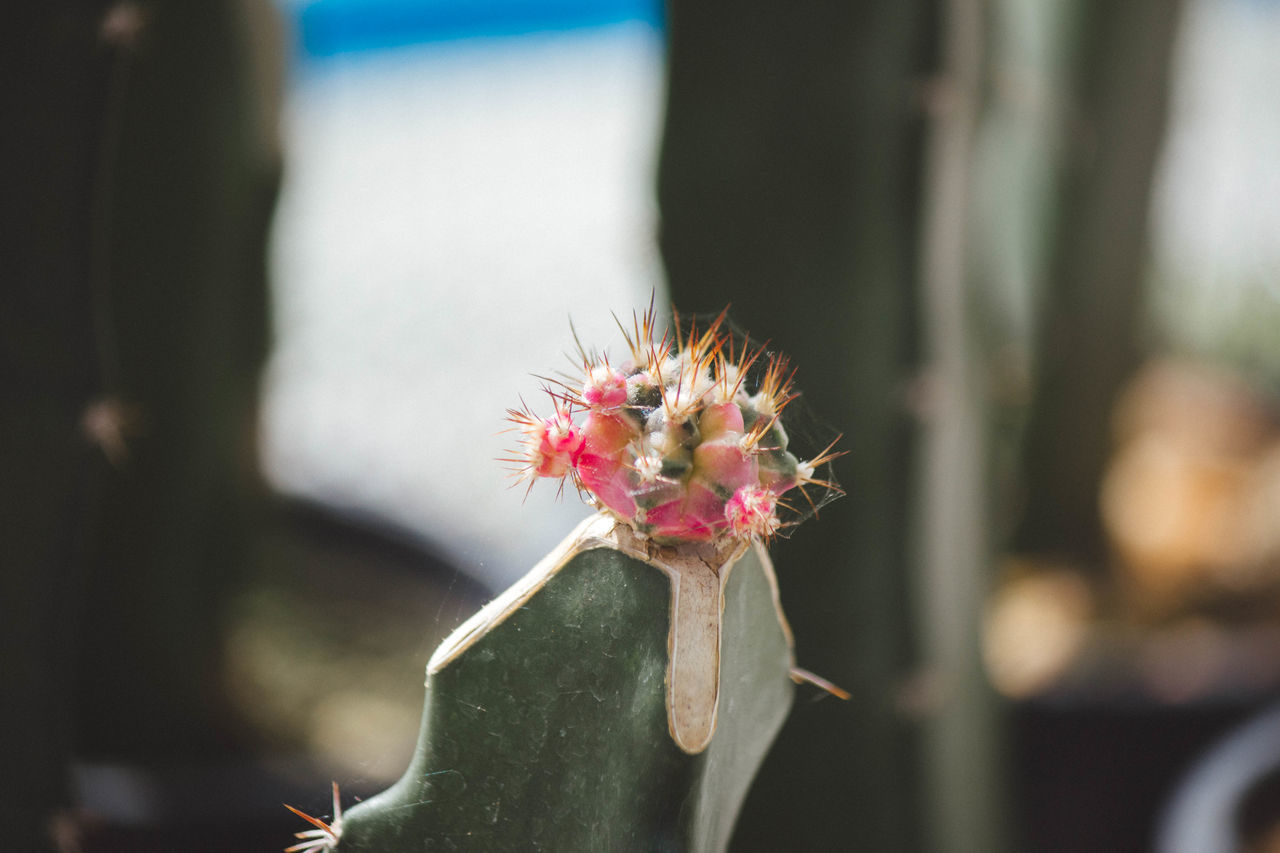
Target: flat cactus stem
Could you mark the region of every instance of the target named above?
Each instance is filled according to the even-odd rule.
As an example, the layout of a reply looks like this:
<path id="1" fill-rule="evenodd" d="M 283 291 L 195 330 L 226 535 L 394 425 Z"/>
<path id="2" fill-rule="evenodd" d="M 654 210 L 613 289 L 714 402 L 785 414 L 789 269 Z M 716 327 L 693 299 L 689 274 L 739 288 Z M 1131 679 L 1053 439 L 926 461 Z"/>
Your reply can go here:
<path id="1" fill-rule="evenodd" d="M 759 546 L 656 548 L 606 516 L 589 518 L 532 571 L 455 631 L 430 659 L 421 737 L 408 771 L 391 789 L 347 811 L 340 828 L 339 851 L 466 850 L 634 850 L 715 851 L 725 849 L 747 787 L 792 704 L 792 645 L 767 553 Z"/>

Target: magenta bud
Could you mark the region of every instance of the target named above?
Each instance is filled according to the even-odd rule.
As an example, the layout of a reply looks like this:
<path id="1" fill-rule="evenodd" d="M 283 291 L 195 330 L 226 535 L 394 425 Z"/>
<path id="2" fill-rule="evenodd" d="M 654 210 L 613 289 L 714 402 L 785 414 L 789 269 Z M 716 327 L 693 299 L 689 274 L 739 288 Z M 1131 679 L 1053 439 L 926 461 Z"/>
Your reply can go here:
<path id="1" fill-rule="evenodd" d="M 535 475 L 541 477 L 564 477 L 584 443 L 581 431 L 566 413 L 558 412 L 555 416 L 534 422 L 525 427 L 524 450 L 529 470 Z"/>
<path id="2" fill-rule="evenodd" d="M 693 457 L 695 476 L 720 488 L 727 494 L 746 484 L 755 483 L 759 475 L 758 465 L 754 456 L 743 449 L 736 436 L 727 435 L 723 438 L 700 444 L 693 450 Z"/>
<path id="3" fill-rule="evenodd" d="M 630 420 L 621 415 L 594 410 L 589 412 L 581 428 L 586 452 L 602 456 L 617 456 L 637 435 L 637 431 Z"/>
<path id="4" fill-rule="evenodd" d="M 780 523 L 776 515 L 777 498 L 769 489 L 752 486 L 744 486 L 735 492 L 725 506 L 725 518 L 732 533 L 737 536 L 767 538 L 778 531 Z"/>
<path id="5" fill-rule="evenodd" d="M 596 455 L 585 451 L 579 455 L 575 468 L 579 480 L 596 498 L 604 507 L 625 519 L 631 519 L 636 513 L 636 505 L 631 493 L 630 472 L 617 457 Z"/>
<path id="6" fill-rule="evenodd" d="M 598 366 L 589 369 L 582 388 L 581 396 L 586 405 L 593 409 L 613 410 L 626 404 L 628 391 L 627 378 L 618 370 L 605 366 Z"/>
<path id="7" fill-rule="evenodd" d="M 744 431 L 744 422 L 741 410 L 735 403 L 730 401 L 721 403 L 708 405 L 703 412 L 698 424 L 704 441 L 716 439 L 728 432 L 740 434 Z"/>

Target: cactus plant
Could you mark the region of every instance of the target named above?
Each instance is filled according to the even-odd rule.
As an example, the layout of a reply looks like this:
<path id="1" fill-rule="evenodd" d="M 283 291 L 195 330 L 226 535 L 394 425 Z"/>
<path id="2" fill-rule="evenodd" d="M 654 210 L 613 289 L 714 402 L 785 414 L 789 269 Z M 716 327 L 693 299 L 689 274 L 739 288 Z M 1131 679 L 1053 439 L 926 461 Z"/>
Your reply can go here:
<path id="1" fill-rule="evenodd" d="M 833 442 L 814 458 L 802 462 L 791 452 L 780 414 L 796 396 L 788 361 L 726 333 L 726 311 L 699 330 L 696 324 L 655 341 L 653 307 L 624 334 L 630 358 L 615 367 L 607 357 L 588 353 L 579 345 L 580 376 L 548 381 L 555 413 L 542 419 L 527 407 L 508 411 L 521 436 L 521 447 L 508 461 L 520 479 L 568 478 L 600 508 L 654 542 L 664 544 L 758 538 L 766 540 L 798 523 L 807 514 L 781 500 L 782 495 L 796 488 L 811 511 L 838 492 L 830 478 L 817 475 L 834 456 Z M 822 490 L 817 502 L 807 486 Z M 586 413 L 579 424 L 573 418 L 574 411 Z"/>
<path id="2" fill-rule="evenodd" d="M 446 638 L 430 659 L 421 735 L 410 768 L 392 788 L 342 814 L 336 788 L 332 821 L 314 819 L 290 851 L 509 850 L 717 850 L 725 848 L 748 784 L 791 705 L 792 682 L 808 676 L 793 665 L 792 645 L 765 542 L 788 531 L 839 491 L 824 469 L 835 454 L 831 444 L 805 462 L 794 454 L 779 414 L 795 397 L 787 361 L 729 335 L 725 316 L 655 340 L 653 306 L 624 333 L 630 357 L 618 363 L 579 348 L 580 372 L 546 383 L 553 410 L 544 418 L 527 406 L 509 411 L 519 445 L 507 460 L 520 482 L 548 478 L 575 486 L 598 510 L 528 574 Z M 804 505 L 783 498 L 794 490 Z"/>

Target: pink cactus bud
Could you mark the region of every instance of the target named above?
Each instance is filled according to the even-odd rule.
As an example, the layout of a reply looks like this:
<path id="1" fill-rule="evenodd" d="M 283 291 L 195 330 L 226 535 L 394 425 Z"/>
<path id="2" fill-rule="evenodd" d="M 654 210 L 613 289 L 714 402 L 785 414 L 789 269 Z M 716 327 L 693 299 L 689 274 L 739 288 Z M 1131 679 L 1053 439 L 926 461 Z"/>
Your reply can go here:
<path id="1" fill-rule="evenodd" d="M 728 523 L 729 529 L 735 536 L 767 539 L 776 533 L 781 525 L 776 515 L 777 498 L 769 489 L 752 486 L 743 486 L 735 492 L 725 506 L 725 518 Z"/>
<path id="2" fill-rule="evenodd" d="M 685 499 L 679 499 L 648 510 L 645 514 L 645 522 L 649 529 L 649 535 L 657 541 L 708 541 L 714 538 L 716 532 L 711 525 L 701 519 L 695 514 L 688 512 Z"/>
<path id="3" fill-rule="evenodd" d="M 628 466 L 626 449 L 638 432 L 628 417 L 594 410 L 588 414 L 582 427 L 583 443 L 574 465 L 580 481 L 605 507 L 624 517 L 630 517 L 635 511 L 635 502 L 631 495 L 633 470 Z"/>
<path id="4" fill-rule="evenodd" d="M 743 486 L 757 482 L 759 471 L 755 456 L 743 449 L 738 436 L 726 433 L 722 438 L 701 443 L 693 451 L 695 477 L 720 487 L 725 495 Z"/>
<path id="5" fill-rule="evenodd" d="M 742 413 L 738 405 L 732 402 L 722 402 L 709 405 L 704 409 L 699 422 L 699 426 L 704 441 L 716 439 L 728 432 L 740 434 L 744 431 L 744 422 Z"/>
<path id="6" fill-rule="evenodd" d="M 583 434 L 565 411 L 558 411 L 550 418 L 533 420 L 523 426 L 522 448 L 527 476 L 548 477 L 562 477 L 567 473 L 583 444 Z"/>
<path id="7" fill-rule="evenodd" d="M 694 480 L 688 484 L 685 502 L 685 516 L 709 527 L 717 530 L 724 527 L 724 500 L 711 485 Z"/>
<path id="8" fill-rule="evenodd" d="M 588 370 L 581 392 L 582 401 L 593 410 L 614 410 L 626 404 L 628 392 L 627 379 L 623 373 L 606 365 L 594 366 Z"/>
<path id="9" fill-rule="evenodd" d="M 640 507 L 648 509 L 673 501 L 683 499 L 685 492 L 685 484 L 679 481 L 662 478 L 650 483 L 640 482 L 632 492 L 632 496 Z"/>
<path id="10" fill-rule="evenodd" d="M 592 410 L 588 414 L 581 428 L 585 452 L 595 455 L 615 457 L 638 435 L 638 430 L 631 420 L 623 415 Z"/>
<path id="11" fill-rule="evenodd" d="M 575 470 L 580 482 L 596 499 L 601 506 L 629 521 L 636 513 L 636 504 L 632 494 L 631 473 L 616 456 L 600 456 L 585 452 L 579 455 Z"/>

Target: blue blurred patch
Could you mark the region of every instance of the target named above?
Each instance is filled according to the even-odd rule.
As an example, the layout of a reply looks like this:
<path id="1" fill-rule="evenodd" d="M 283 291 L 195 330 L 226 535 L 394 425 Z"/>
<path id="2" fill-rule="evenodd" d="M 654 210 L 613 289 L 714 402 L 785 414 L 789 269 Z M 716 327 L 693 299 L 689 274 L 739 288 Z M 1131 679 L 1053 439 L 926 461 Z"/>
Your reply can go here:
<path id="1" fill-rule="evenodd" d="M 636 21 L 662 27 L 662 0 L 316 0 L 297 8 L 297 29 L 303 54 L 317 57 L 427 42 L 560 31 Z"/>

